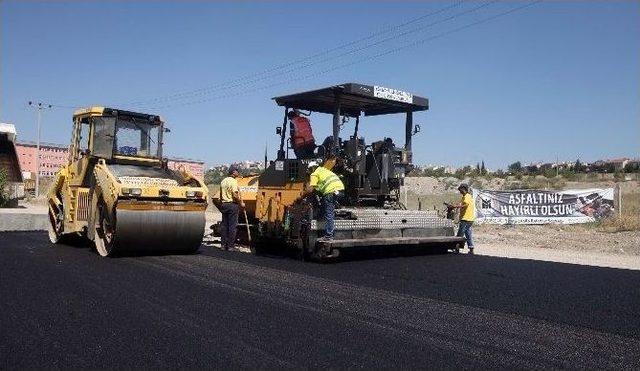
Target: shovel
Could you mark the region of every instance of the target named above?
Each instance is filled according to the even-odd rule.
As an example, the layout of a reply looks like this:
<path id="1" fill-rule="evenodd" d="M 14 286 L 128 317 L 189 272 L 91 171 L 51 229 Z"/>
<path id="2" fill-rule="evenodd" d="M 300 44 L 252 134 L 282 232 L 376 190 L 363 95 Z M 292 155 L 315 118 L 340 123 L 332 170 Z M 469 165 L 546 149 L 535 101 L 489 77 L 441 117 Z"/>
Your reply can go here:
<path id="1" fill-rule="evenodd" d="M 248 240 L 250 244 L 252 241 L 250 230 L 250 226 L 249 225 L 247 213 L 245 209 L 243 207 L 243 212 L 245 219 L 245 225 L 247 230 Z"/>

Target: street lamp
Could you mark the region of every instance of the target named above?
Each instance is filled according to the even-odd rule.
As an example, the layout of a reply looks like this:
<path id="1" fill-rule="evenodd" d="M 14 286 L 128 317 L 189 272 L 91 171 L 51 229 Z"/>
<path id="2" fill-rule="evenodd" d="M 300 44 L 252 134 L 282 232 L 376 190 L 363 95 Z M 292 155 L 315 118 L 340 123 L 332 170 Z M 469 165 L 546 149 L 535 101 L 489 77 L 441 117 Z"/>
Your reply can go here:
<path id="1" fill-rule="evenodd" d="M 31 107 L 35 108 L 37 112 L 37 133 L 36 152 L 36 156 L 35 193 L 35 197 L 39 197 L 39 189 L 40 167 L 40 146 L 41 124 L 41 113 L 43 109 L 49 109 L 53 107 L 49 104 L 44 104 L 41 102 L 36 103 L 29 100 L 28 105 Z"/>

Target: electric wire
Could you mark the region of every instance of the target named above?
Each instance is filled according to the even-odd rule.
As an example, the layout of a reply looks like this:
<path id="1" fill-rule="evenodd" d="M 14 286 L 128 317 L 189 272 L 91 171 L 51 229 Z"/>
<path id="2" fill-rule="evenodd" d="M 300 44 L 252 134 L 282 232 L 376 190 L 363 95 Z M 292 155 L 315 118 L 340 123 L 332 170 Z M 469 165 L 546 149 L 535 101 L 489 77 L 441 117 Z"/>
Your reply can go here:
<path id="1" fill-rule="evenodd" d="M 224 94 L 196 100 L 185 100 L 212 93 L 202 94 L 204 89 L 211 89 L 205 88 L 198 89 L 198 95 L 194 94 L 195 90 L 190 92 L 191 96 L 183 98 L 176 98 L 173 102 L 167 99 L 169 96 L 138 102 L 149 102 L 137 104 L 137 106 L 145 105 L 147 109 L 159 109 L 179 107 L 203 103 L 216 100 L 242 96 L 279 86 L 288 84 L 320 76 L 337 70 L 383 57 L 403 50 L 412 47 L 418 46 L 430 41 L 482 24 L 542 2 L 544 0 L 535 0 L 525 4 L 467 24 L 391 49 L 346 63 L 335 66 L 313 73 L 272 83 L 233 93 Z M 286 75 L 299 70 L 344 56 L 350 55 L 427 28 L 437 24 L 443 23 L 479 10 L 494 4 L 501 0 L 490 0 L 476 7 L 453 15 L 435 22 L 406 31 L 398 35 L 388 37 L 365 46 L 352 49 L 332 58 L 326 58 L 267 77 L 260 77 L 253 80 L 240 82 L 240 78 L 231 81 L 238 81 L 237 83 L 218 90 L 227 90 L 242 86 L 249 85 L 278 76 Z M 358 43 L 375 37 L 385 33 L 387 31 L 380 31 L 354 41 L 317 53 L 312 56 L 301 58 L 292 62 L 274 67 L 259 73 L 251 74 L 257 76 L 268 71 L 276 71 L 310 59 L 315 56 L 323 55 Z M 460 5 L 463 1 L 458 1 L 452 5 L 413 19 L 391 28 L 395 30 L 418 21 L 453 8 Z M 83 107 L 79 105 L 61 104 L 50 104 L 54 108 L 75 109 Z M 152 105 L 151 101 L 159 103 L 168 100 L 169 104 Z"/>
<path id="2" fill-rule="evenodd" d="M 428 24 L 405 31 L 397 35 L 392 36 L 361 46 L 348 50 L 337 55 L 323 58 L 300 65 L 275 73 L 256 77 L 252 79 L 237 82 L 233 84 L 212 89 L 201 90 L 188 96 L 183 96 L 173 99 L 157 99 L 156 102 L 175 100 L 191 99 L 206 95 L 220 91 L 228 90 L 254 84 L 266 80 L 281 76 L 286 75 L 311 67 L 328 62 L 364 51 L 388 42 L 396 40 L 406 36 L 458 18 L 478 11 L 494 4 L 502 0 L 490 0 L 470 9 L 459 12 L 450 16 Z M 141 105 L 146 106 L 146 104 Z"/>
<path id="3" fill-rule="evenodd" d="M 363 63 L 405 50 L 405 49 L 418 46 L 426 43 L 491 21 L 496 19 L 527 8 L 539 3 L 543 2 L 543 0 L 535 0 L 525 4 L 461 26 L 401 46 L 343 64 L 329 68 L 310 74 L 299 77 L 300 78 L 289 79 L 266 85 L 249 90 L 242 91 L 231 94 L 226 94 L 193 101 L 183 102 L 165 105 L 152 106 L 147 108 L 154 109 L 173 108 L 208 102 L 216 100 L 242 96 L 267 89 L 300 81 L 321 76 L 331 72 L 358 64 Z"/>
<path id="4" fill-rule="evenodd" d="M 355 40 L 344 43 L 308 56 L 302 57 L 292 61 L 271 67 L 262 71 L 249 74 L 223 82 L 214 84 L 209 86 L 159 97 L 123 103 L 127 105 L 136 105 L 138 104 L 181 97 L 185 95 L 190 95 L 215 88 L 222 87 L 259 76 L 284 69 L 291 66 L 329 54 L 336 51 L 341 50 L 365 41 L 370 40 L 382 35 L 399 30 L 407 26 L 439 14 L 443 13 L 461 6 L 467 0 L 458 0 L 449 5 L 394 26 L 389 27 L 383 30 L 375 32 Z"/>

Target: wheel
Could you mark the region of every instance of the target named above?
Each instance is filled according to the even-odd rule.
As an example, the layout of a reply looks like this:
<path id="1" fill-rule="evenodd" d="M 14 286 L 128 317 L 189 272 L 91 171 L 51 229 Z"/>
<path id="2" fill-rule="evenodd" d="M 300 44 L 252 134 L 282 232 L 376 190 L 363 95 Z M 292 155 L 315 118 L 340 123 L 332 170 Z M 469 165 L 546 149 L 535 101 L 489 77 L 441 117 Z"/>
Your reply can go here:
<path id="1" fill-rule="evenodd" d="M 96 249 L 100 256 L 105 257 L 112 255 L 114 248 L 113 238 L 115 231 L 115 226 L 110 222 L 104 202 L 98 202 L 94 219 L 94 241 Z"/>
<path id="2" fill-rule="evenodd" d="M 305 223 L 301 226 L 300 233 L 300 241 L 298 255 L 298 259 L 302 261 L 310 261 L 312 258 L 312 254 L 311 252 L 316 240 L 311 238 L 310 226 L 309 223 Z"/>
<path id="3" fill-rule="evenodd" d="M 58 244 L 62 242 L 63 232 L 63 228 L 64 224 L 63 222 L 64 214 L 62 209 L 55 213 L 50 207 L 48 215 L 49 217 L 49 222 L 47 230 L 48 231 L 48 235 L 50 242 L 54 244 Z"/>

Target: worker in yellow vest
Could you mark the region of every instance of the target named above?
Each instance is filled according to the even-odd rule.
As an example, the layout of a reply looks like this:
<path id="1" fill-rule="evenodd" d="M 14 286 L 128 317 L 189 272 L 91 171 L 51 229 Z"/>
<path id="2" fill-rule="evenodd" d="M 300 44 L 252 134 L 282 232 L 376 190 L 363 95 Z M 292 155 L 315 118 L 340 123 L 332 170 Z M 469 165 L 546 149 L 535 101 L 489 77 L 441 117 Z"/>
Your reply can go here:
<path id="1" fill-rule="evenodd" d="M 310 181 L 304 195 L 316 192 L 321 196 L 323 212 L 325 221 L 325 236 L 320 240 L 331 240 L 334 235 L 335 223 L 334 225 L 335 213 L 335 207 L 336 199 L 345 188 L 343 183 L 339 177 L 329 169 L 321 166 L 315 161 L 311 161 L 308 165 L 308 171 L 310 175 Z"/>

